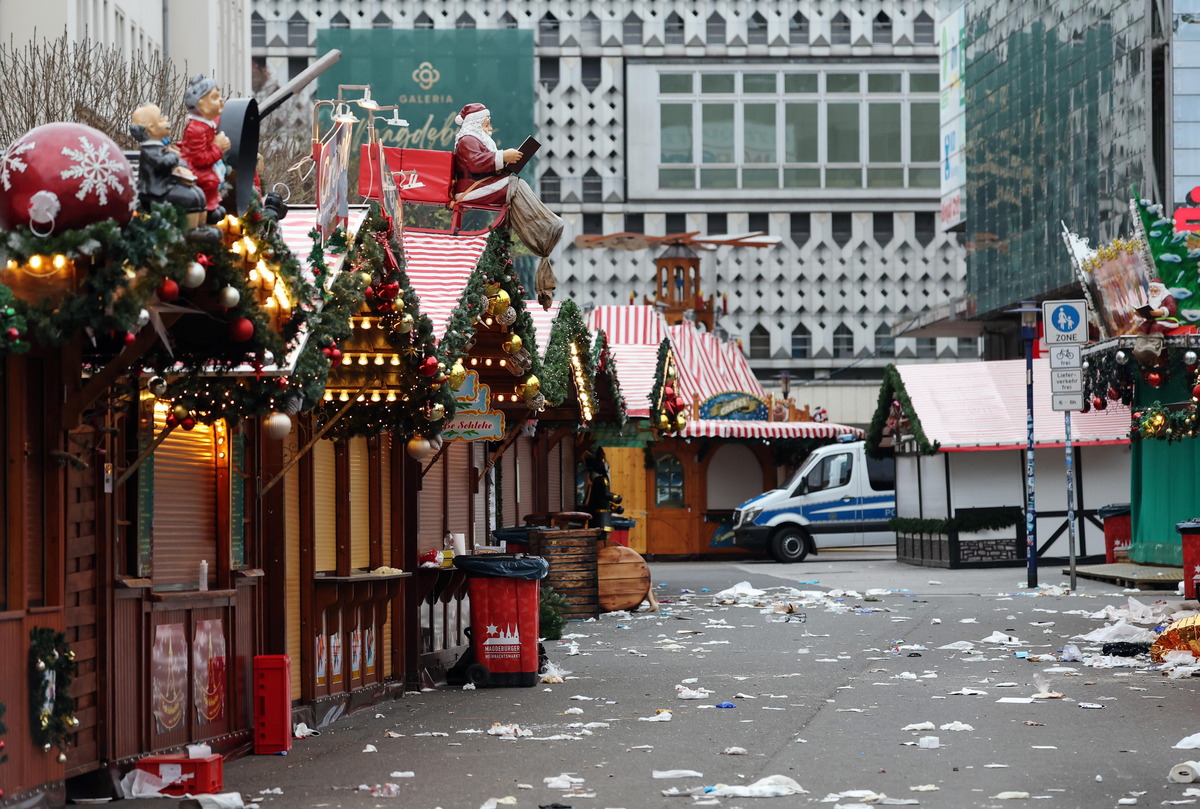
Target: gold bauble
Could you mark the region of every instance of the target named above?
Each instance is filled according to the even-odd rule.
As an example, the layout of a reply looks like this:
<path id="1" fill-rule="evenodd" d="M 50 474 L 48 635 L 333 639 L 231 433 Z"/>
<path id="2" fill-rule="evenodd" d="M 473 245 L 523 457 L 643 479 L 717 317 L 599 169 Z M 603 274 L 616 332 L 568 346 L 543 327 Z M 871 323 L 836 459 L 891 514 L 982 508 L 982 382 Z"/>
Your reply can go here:
<path id="1" fill-rule="evenodd" d="M 451 389 L 457 389 L 461 387 L 465 381 L 466 371 L 460 359 L 455 361 L 447 376 Z"/>
<path id="2" fill-rule="evenodd" d="M 486 284 L 483 293 L 489 297 L 497 296 L 501 290 L 501 285 L 497 282 Z"/>
<path id="3" fill-rule="evenodd" d="M 517 391 L 524 399 L 531 399 L 538 394 L 540 387 L 540 382 L 535 375 L 529 375 L 522 385 L 518 386 Z"/>
<path id="4" fill-rule="evenodd" d="M 414 326 L 414 319 L 412 315 L 406 312 L 402 314 L 393 327 L 393 331 L 400 333 L 407 333 L 411 331 Z"/>
<path id="5" fill-rule="evenodd" d="M 173 415 L 179 420 L 186 419 L 190 414 L 189 408 L 182 404 L 175 404 L 172 410 Z"/>
<path id="6" fill-rule="evenodd" d="M 58 763 L 62 764 L 67 761 L 67 757 L 64 752 L 60 752 L 57 757 Z"/>
<path id="7" fill-rule="evenodd" d="M 687 423 L 687 419 L 685 415 L 681 413 L 675 417 L 675 428 L 680 431 L 684 429 Z"/>
<path id="8" fill-rule="evenodd" d="M 502 317 L 511 305 L 511 299 L 509 295 L 505 290 L 501 289 L 494 297 L 491 309 L 492 313 L 498 318 Z"/>
<path id="9" fill-rule="evenodd" d="M 445 408 L 443 404 L 436 402 L 429 405 L 426 411 L 425 416 L 429 421 L 434 422 L 441 420 L 445 415 Z"/>
<path id="10" fill-rule="evenodd" d="M 407 441 L 406 449 L 409 455 L 419 462 L 423 462 L 432 454 L 433 450 L 432 446 L 429 440 L 423 436 L 419 435 L 415 435 Z"/>
<path id="11" fill-rule="evenodd" d="M 670 429 L 671 423 L 669 416 L 665 413 L 660 413 L 658 420 L 659 429 L 665 431 Z"/>
<path id="12" fill-rule="evenodd" d="M 522 348 L 523 342 L 520 336 L 514 333 L 509 335 L 509 338 L 502 344 L 503 350 L 509 354 L 514 354 Z"/>

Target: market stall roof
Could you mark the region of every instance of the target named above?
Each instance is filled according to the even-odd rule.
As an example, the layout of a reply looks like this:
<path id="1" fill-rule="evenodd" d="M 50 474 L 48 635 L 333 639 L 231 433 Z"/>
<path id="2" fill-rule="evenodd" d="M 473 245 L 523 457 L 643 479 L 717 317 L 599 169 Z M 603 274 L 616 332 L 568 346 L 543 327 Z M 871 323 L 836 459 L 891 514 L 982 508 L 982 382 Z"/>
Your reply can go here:
<path id="1" fill-rule="evenodd" d="M 669 327 L 668 331 L 676 355 L 681 377 L 685 377 L 682 366 L 687 368 L 686 380 L 691 384 L 684 385 L 687 392 L 701 403 L 722 392 L 740 392 L 749 394 L 759 399 L 765 399 L 766 393 L 751 370 L 747 361 L 735 342 L 722 340 L 713 334 L 701 331 L 690 324 L 684 323 Z"/>
<path id="2" fill-rule="evenodd" d="M 557 318 L 561 309 L 562 301 L 554 300 L 549 310 L 543 309 L 540 303 L 536 300 L 525 300 L 525 308 L 534 323 L 538 352 L 541 356 L 545 357 L 550 341 L 551 334 L 554 322 Z"/>
<path id="3" fill-rule="evenodd" d="M 420 300 L 420 312 L 431 320 L 435 340 L 440 342 L 448 321 L 460 302 L 464 288 L 475 271 L 488 240 L 488 234 L 464 234 L 406 229 L 402 232 L 406 276 Z"/>
<path id="4" fill-rule="evenodd" d="M 310 232 L 316 227 L 317 213 L 315 206 L 292 206 L 283 220 L 278 222 L 279 232 L 288 248 L 300 262 L 309 279 L 312 280 L 310 264 L 308 258 L 313 249 L 313 240 Z M 364 205 L 350 208 L 346 230 L 348 236 L 352 238 L 365 219 L 368 210 Z M 332 256 L 327 254 L 326 259 L 332 271 L 331 275 L 336 275 L 344 258 L 343 255 Z M 331 279 L 324 279 L 327 286 Z"/>
<path id="5" fill-rule="evenodd" d="M 632 418 L 648 418 L 650 414 L 650 398 L 655 383 L 660 342 L 667 336 L 667 327 L 660 311 L 653 306 L 639 305 L 607 305 L 596 307 L 589 315 L 588 324 L 593 333 L 603 331 L 613 359 L 616 374 L 625 402 L 628 416 Z"/>
<path id="6" fill-rule="evenodd" d="M 970 363 L 916 364 L 890 367 L 883 385 L 889 389 L 880 410 L 892 410 L 891 402 L 907 399 L 912 408 L 904 408 L 911 427 L 922 431 L 927 446 L 949 451 L 1019 449 L 1027 446 L 1025 360 L 1010 360 Z M 1105 410 L 1072 414 L 1072 442 L 1079 445 L 1118 444 L 1129 442 L 1131 410 L 1118 402 L 1110 402 Z M 1047 359 L 1036 359 L 1033 364 L 1035 447 L 1052 447 L 1065 445 L 1064 413 L 1051 409 L 1050 372 Z M 871 430 L 890 416 L 887 412 L 877 412 Z"/>
<path id="7" fill-rule="evenodd" d="M 785 421 L 775 422 L 755 420 L 720 419 L 698 419 L 689 421 L 679 435 L 684 438 L 752 438 L 766 440 L 824 438 L 835 438 L 842 435 L 861 437 L 864 432 L 860 429 L 830 422 L 819 422 Z"/>

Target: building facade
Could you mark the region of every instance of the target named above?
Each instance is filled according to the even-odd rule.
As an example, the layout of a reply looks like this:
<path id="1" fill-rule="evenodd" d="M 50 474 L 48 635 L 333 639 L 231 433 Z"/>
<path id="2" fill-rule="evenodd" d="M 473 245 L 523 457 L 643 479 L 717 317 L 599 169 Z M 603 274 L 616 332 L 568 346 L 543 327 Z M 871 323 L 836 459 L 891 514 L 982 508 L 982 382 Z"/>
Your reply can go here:
<path id="1" fill-rule="evenodd" d="M 203 73 L 214 76 L 226 90 L 226 97 L 246 96 L 251 90 L 249 43 L 249 0 L 207 0 L 203 2 L 183 2 L 179 0 L 46 0 L 42 2 L 0 2 L 0 41 L 21 45 L 37 37 L 57 38 L 65 32 L 69 41 L 76 42 L 88 39 L 119 48 L 131 56 L 161 54 L 189 75 Z"/>
<path id="2" fill-rule="evenodd" d="M 925 311 L 961 298 L 965 290 L 964 252 L 956 234 L 942 234 L 937 224 L 940 170 L 936 4 L 879 0 L 863 3 L 704 2 L 684 3 L 483 2 L 429 3 L 254 0 L 251 40 L 256 67 L 282 83 L 316 58 L 316 32 L 322 28 L 467 29 L 532 28 L 537 46 L 538 193 L 567 221 L 565 246 L 577 235 L 628 231 L 646 234 L 768 232 L 781 242 L 767 249 L 721 247 L 703 255 L 702 294 L 716 296 L 718 327 L 741 341 L 757 374 L 772 388 L 785 370 L 795 379 L 791 391 L 799 405 L 840 406 L 834 417 L 850 424 L 869 420 L 882 368 L 896 358 L 978 359 L 976 337 L 892 337 Z M 567 245 L 556 263 L 562 293 L 584 306 L 623 303 L 654 293 L 654 250 L 579 249 Z"/>

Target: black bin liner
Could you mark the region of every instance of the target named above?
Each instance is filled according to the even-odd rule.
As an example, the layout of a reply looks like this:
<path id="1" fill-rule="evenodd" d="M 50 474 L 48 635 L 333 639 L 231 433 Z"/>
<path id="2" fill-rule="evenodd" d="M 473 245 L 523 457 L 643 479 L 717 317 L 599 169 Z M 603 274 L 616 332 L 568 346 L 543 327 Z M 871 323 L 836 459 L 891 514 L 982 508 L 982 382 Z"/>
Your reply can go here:
<path id="1" fill-rule="evenodd" d="M 620 516 L 613 516 L 611 519 L 611 525 L 614 530 L 632 530 L 636 525 L 636 520 L 632 518 Z"/>
<path id="2" fill-rule="evenodd" d="M 527 544 L 529 541 L 529 532 L 537 530 L 555 530 L 549 526 L 529 526 L 522 525 L 516 526 L 498 527 L 491 532 L 494 539 L 498 541 L 522 543 Z"/>
<path id="3" fill-rule="evenodd" d="M 1177 531 L 1181 534 L 1191 535 L 1200 534 L 1200 518 L 1193 518 L 1192 520 L 1180 522 L 1176 524 Z"/>
<path id="4" fill-rule="evenodd" d="M 1104 506 L 1097 509 L 1097 515 L 1102 519 L 1113 517 L 1129 516 L 1131 513 L 1131 504 L 1127 503 L 1118 503 Z"/>
<path id="5" fill-rule="evenodd" d="M 481 577 L 538 580 L 545 578 L 549 571 L 549 563 L 545 558 L 523 554 L 476 554 L 470 555 L 455 556 L 453 561 L 455 567 L 465 572 L 469 578 Z"/>

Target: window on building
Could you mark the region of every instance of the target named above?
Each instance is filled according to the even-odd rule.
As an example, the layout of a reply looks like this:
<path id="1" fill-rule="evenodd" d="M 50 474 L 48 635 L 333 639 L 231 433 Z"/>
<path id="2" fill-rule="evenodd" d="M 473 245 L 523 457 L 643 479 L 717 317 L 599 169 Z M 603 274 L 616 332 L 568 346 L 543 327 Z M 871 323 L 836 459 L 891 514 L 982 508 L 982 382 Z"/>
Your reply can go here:
<path id="1" fill-rule="evenodd" d="M 796 12 L 791 18 L 789 22 L 789 42 L 794 45 L 806 45 L 809 41 L 810 31 L 809 20 L 802 12 Z"/>
<path id="2" fill-rule="evenodd" d="M 555 16 L 551 13 L 547 13 L 539 20 L 539 32 L 538 45 L 542 47 L 558 47 L 560 43 L 560 35 L 559 22 Z"/>
<path id="3" fill-rule="evenodd" d="M 597 47 L 601 45 L 601 22 L 592 12 L 588 12 L 580 22 L 580 39 L 579 44 L 583 47 Z"/>
<path id="4" fill-rule="evenodd" d="M 768 42 L 768 26 L 766 18 L 759 12 L 754 12 L 747 21 L 747 43 L 750 45 L 766 45 Z"/>
<path id="5" fill-rule="evenodd" d="M 891 325 L 884 323 L 875 329 L 875 353 L 877 357 L 886 358 L 891 358 L 895 356 L 895 341 L 891 334 Z"/>
<path id="6" fill-rule="evenodd" d="M 766 328 L 760 324 L 756 324 L 752 329 L 749 336 L 749 357 L 752 359 L 768 359 L 771 354 L 771 344 L 770 335 Z"/>
<path id="7" fill-rule="evenodd" d="M 748 219 L 748 226 L 750 231 L 770 233 L 770 214 L 767 212 L 754 212 L 749 214 Z"/>
<path id="8" fill-rule="evenodd" d="M 934 358 L 936 355 L 936 338 L 926 337 L 918 337 L 916 341 L 916 356 L 919 358 Z"/>
<path id="9" fill-rule="evenodd" d="M 306 57 L 290 57 L 287 59 L 288 73 L 288 79 L 293 79 L 309 67 L 309 59 Z"/>
<path id="10" fill-rule="evenodd" d="M 604 233 L 603 214 L 599 213 L 585 213 L 583 216 L 583 232 L 588 235 L 599 235 Z"/>
<path id="11" fill-rule="evenodd" d="M 933 212 L 916 212 L 914 216 L 914 233 L 915 237 L 920 244 L 927 247 L 934 239 L 937 233 L 936 222 L 936 214 Z"/>
<path id="12" fill-rule="evenodd" d="M 806 212 L 794 212 L 790 214 L 790 235 L 793 242 L 797 247 L 801 247 L 807 243 L 811 237 L 811 215 Z"/>
<path id="13" fill-rule="evenodd" d="M 834 330 L 833 337 L 833 356 L 840 359 L 851 358 L 854 356 L 854 338 L 852 330 L 845 324 L 841 324 Z"/>
<path id="14" fill-rule="evenodd" d="M 629 233 L 641 234 L 645 234 L 645 217 L 643 213 L 626 213 L 624 217 L 624 230 Z"/>
<path id="15" fill-rule="evenodd" d="M 561 202 L 561 178 L 551 169 L 547 169 L 541 177 L 539 182 L 540 188 L 539 195 L 543 202 L 549 204 L 556 204 Z"/>
<path id="16" fill-rule="evenodd" d="M 431 16 L 425 12 L 421 12 L 414 20 L 413 28 L 419 30 L 432 30 L 434 27 L 434 22 Z"/>
<path id="17" fill-rule="evenodd" d="M 251 47 L 264 47 L 267 45 L 266 20 L 257 12 L 253 12 L 251 19 Z"/>
<path id="18" fill-rule="evenodd" d="M 590 91 L 594 90 L 601 84 L 602 70 L 601 58 L 597 57 L 581 57 L 581 79 L 584 86 Z"/>
<path id="19" fill-rule="evenodd" d="M 560 65 L 558 57 L 548 57 L 544 56 L 539 58 L 538 62 L 539 72 L 539 80 L 542 85 L 548 89 L 552 89 L 558 85 L 560 78 Z"/>
<path id="20" fill-rule="evenodd" d="M 627 45 L 641 45 L 643 41 L 643 23 L 641 19 L 637 14 L 630 12 L 626 16 L 623 21 L 622 33 L 623 43 Z"/>
<path id="21" fill-rule="evenodd" d="M 961 337 L 957 339 L 957 356 L 960 358 L 977 358 L 979 355 L 979 338 L 973 337 Z"/>
<path id="22" fill-rule="evenodd" d="M 851 43 L 851 21 L 844 12 L 839 12 L 831 19 L 831 31 L 830 42 L 834 45 L 847 45 Z"/>
<path id="23" fill-rule="evenodd" d="M 288 19 L 287 30 L 287 43 L 289 47 L 307 47 L 309 44 L 309 24 L 306 18 L 300 12 L 296 12 Z"/>
<path id="24" fill-rule="evenodd" d="M 665 228 L 667 234 L 674 234 L 687 232 L 687 222 L 685 213 L 674 212 L 665 214 Z"/>
<path id="25" fill-rule="evenodd" d="M 894 237 L 894 215 L 890 212 L 877 212 L 873 214 L 873 230 L 875 241 L 881 246 L 885 246 L 891 242 Z"/>
<path id="26" fill-rule="evenodd" d="M 473 17 L 468 13 L 464 12 L 456 19 L 455 28 L 460 30 L 475 29 L 476 27 L 476 23 Z"/>
<path id="27" fill-rule="evenodd" d="M 673 454 L 663 454 L 657 456 L 655 460 L 655 506 L 663 508 L 685 508 L 684 468 L 679 459 Z"/>
<path id="28" fill-rule="evenodd" d="M 377 29 L 390 29 L 393 27 L 392 20 L 388 15 L 383 12 L 379 12 L 372 20 L 372 28 Z"/>
<path id="29" fill-rule="evenodd" d="M 685 30 L 683 18 L 676 12 L 672 12 L 666 19 L 664 29 L 664 37 L 666 45 L 680 45 L 684 44 Z"/>
<path id="30" fill-rule="evenodd" d="M 831 223 L 832 237 L 839 246 L 843 247 L 851 240 L 853 233 L 853 223 L 852 214 L 845 212 L 836 212 L 831 215 Z"/>
<path id="31" fill-rule="evenodd" d="M 707 44 L 712 45 L 724 45 L 726 41 L 725 20 L 720 14 L 715 12 L 708 17 L 706 25 L 706 34 Z"/>
<path id="32" fill-rule="evenodd" d="M 345 14 L 340 11 L 330 18 L 329 27 L 332 29 L 346 29 L 350 28 L 350 20 Z"/>
<path id="33" fill-rule="evenodd" d="M 599 173 L 593 168 L 589 168 L 582 177 L 582 197 L 584 203 L 598 203 L 603 201 L 603 180 Z"/>
<path id="34" fill-rule="evenodd" d="M 728 215 L 725 213 L 707 213 L 707 231 L 709 235 L 724 234 L 729 233 L 728 224 Z"/>
<path id="35" fill-rule="evenodd" d="M 886 13 L 881 12 L 874 17 L 872 31 L 874 44 L 892 44 L 892 22 L 890 18 Z"/>
<path id="36" fill-rule="evenodd" d="M 791 335 L 790 356 L 795 359 L 804 359 L 809 358 L 812 354 L 812 336 L 810 330 L 802 324 L 796 326 Z"/>
<path id="37" fill-rule="evenodd" d="M 514 16 L 509 12 L 505 12 L 501 17 L 499 21 L 499 27 L 502 29 L 514 29 L 518 28 L 518 22 Z"/>
<path id="38" fill-rule="evenodd" d="M 935 44 L 935 26 L 934 21 L 927 12 L 921 11 L 914 20 L 914 44 L 919 45 L 931 45 Z"/>

